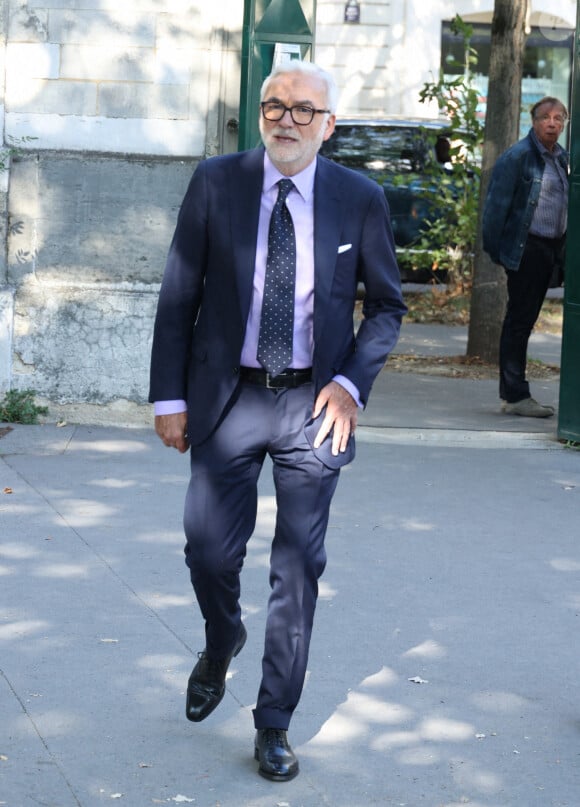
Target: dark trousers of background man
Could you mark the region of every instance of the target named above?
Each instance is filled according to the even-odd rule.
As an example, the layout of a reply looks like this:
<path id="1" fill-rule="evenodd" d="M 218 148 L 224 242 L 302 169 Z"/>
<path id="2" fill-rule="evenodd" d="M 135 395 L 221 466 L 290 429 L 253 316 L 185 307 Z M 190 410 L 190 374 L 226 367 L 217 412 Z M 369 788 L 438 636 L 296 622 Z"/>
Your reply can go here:
<path id="1" fill-rule="evenodd" d="M 500 342 L 500 398 L 509 403 L 515 403 L 530 396 L 529 384 L 526 379 L 526 364 L 528 341 L 542 307 L 548 288 L 561 284 L 565 251 L 565 236 L 556 239 L 552 239 L 529 235 L 518 271 L 506 270 L 508 295 L 508 302 Z"/>

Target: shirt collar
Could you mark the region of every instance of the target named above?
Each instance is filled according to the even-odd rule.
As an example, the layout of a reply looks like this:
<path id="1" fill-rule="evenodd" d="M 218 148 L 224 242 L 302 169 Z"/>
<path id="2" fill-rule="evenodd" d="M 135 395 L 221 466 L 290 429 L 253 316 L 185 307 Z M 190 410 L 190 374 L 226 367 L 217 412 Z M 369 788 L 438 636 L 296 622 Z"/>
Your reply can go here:
<path id="1" fill-rule="evenodd" d="M 290 178 L 298 191 L 305 201 L 309 200 L 313 193 L 317 161 L 316 157 L 305 169 L 290 177 L 285 177 L 273 164 L 266 151 L 264 154 L 264 178 L 263 191 L 267 192 L 273 188 L 280 179 Z"/>
<path id="2" fill-rule="evenodd" d="M 547 155 L 553 158 L 559 156 L 563 151 L 563 149 L 558 142 L 555 145 L 553 151 L 551 151 L 540 141 L 532 127 L 530 131 L 532 139 L 536 144 L 539 150 L 542 155 Z"/>

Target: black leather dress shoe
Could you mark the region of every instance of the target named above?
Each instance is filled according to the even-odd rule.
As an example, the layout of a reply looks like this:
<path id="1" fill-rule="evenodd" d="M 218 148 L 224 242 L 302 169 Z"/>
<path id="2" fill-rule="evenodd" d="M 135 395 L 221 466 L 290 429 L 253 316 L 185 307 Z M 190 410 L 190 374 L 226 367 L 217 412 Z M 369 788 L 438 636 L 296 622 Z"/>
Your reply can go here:
<path id="1" fill-rule="evenodd" d="M 272 781 L 288 781 L 294 778 L 299 772 L 299 765 L 297 759 L 288 743 L 286 730 L 278 729 L 260 729 L 256 732 L 254 758 L 259 762 L 258 771 L 260 775 Z"/>
<path id="2" fill-rule="evenodd" d="M 186 716 L 190 721 L 199 722 L 203 720 L 219 705 L 225 694 L 225 681 L 228 668 L 232 658 L 238 655 L 246 642 L 247 634 L 245 627 L 241 624 L 237 641 L 230 655 L 222 659 L 216 660 L 209 659 L 205 651 L 198 654 L 199 659 L 190 676 L 187 687 L 186 710 Z"/>

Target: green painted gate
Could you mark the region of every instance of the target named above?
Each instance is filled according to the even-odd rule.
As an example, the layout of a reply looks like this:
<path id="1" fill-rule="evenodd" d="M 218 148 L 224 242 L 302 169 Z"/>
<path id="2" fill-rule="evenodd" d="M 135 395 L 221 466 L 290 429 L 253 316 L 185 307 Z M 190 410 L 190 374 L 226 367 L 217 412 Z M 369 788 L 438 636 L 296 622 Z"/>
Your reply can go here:
<path id="1" fill-rule="evenodd" d="M 558 424 L 558 438 L 580 442 L 580 38 L 578 30 L 578 23 L 580 4 L 578 0 L 574 53 L 572 88 L 570 148 L 571 148 L 571 168 L 564 297 L 564 317 L 563 326 Z"/>
<path id="2" fill-rule="evenodd" d="M 260 86 L 270 72 L 274 63 L 274 59 L 299 58 L 303 60 L 313 60 L 316 0 L 245 0 L 242 44 L 240 114 L 238 149 L 242 150 L 256 146 L 259 141 L 258 119 Z"/>

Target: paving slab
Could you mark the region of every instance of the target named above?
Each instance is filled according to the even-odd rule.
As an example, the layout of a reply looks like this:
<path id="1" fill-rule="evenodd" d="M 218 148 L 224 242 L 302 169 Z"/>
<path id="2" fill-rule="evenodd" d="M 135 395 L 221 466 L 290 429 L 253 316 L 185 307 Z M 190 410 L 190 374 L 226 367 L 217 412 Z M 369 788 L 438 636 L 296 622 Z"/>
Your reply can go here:
<path id="1" fill-rule="evenodd" d="M 415 430 L 418 435 L 429 432 L 440 441 L 443 432 L 479 432 L 520 434 L 525 442 L 530 443 L 529 434 L 542 434 L 551 442 L 557 442 L 557 416 L 545 419 L 523 418 L 501 412 L 497 379 L 450 378 L 441 375 L 398 372 L 391 370 L 388 362 L 376 379 L 367 408 L 359 416 L 360 426 L 393 429 Z M 467 343 L 467 327 L 430 324 L 404 323 L 395 353 L 432 357 L 465 355 Z M 557 335 L 533 333 L 530 342 L 530 357 L 555 366 L 560 365 L 561 337 Z M 558 411 L 559 377 L 552 380 L 531 381 L 532 394 L 542 403 L 551 405 Z M 514 445 L 514 437 L 509 444 Z"/>

